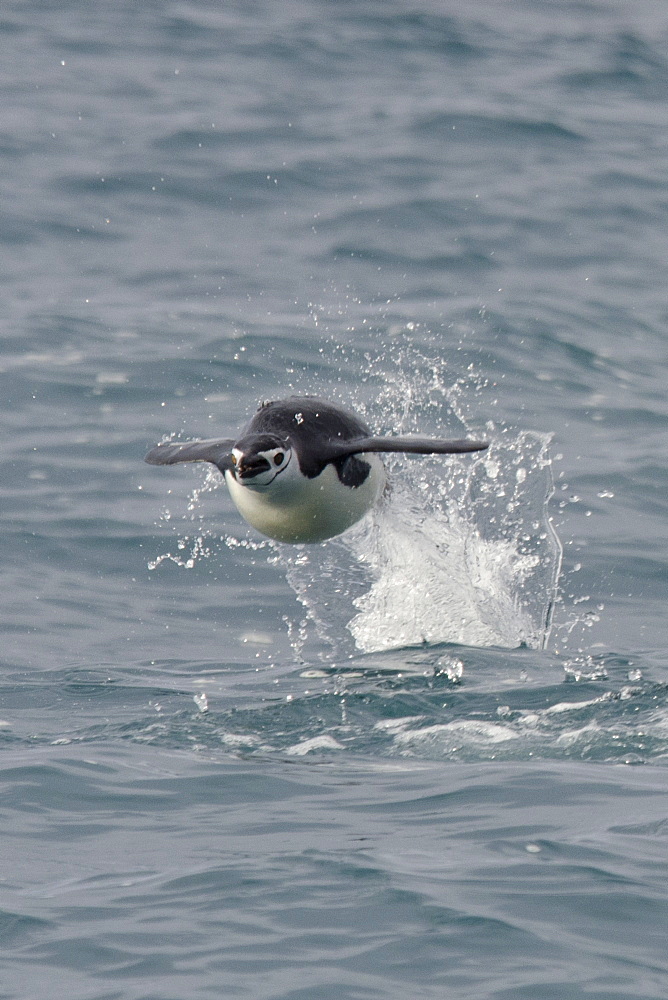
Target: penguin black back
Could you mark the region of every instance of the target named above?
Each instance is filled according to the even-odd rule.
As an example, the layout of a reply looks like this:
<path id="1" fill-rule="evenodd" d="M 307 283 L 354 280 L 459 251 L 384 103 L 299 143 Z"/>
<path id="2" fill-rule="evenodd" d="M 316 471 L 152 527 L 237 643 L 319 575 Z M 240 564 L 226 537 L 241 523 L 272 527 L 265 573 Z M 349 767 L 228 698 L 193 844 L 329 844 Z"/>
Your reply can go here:
<path id="1" fill-rule="evenodd" d="M 370 428 L 353 414 L 328 402 L 309 395 L 262 403 L 244 430 L 244 436 L 267 433 L 280 438 L 295 448 L 302 474 L 310 479 L 318 477 L 328 461 L 332 461 L 331 452 L 332 442 L 345 442 L 370 437 Z"/>

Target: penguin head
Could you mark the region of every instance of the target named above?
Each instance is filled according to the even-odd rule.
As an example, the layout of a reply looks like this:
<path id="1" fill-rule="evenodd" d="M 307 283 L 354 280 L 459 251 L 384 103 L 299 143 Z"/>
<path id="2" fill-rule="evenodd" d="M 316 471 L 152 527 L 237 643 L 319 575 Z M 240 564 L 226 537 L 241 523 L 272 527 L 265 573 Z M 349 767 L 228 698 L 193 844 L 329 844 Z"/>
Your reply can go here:
<path id="1" fill-rule="evenodd" d="M 231 454 L 232 474 L 236 482 L 245 487 L 255 490 L 260 490 L 268 487 L 290 467 L 293 453 L 289 443 L 275 435 L 267 434 L 250 434 L 236 442 Z"/>

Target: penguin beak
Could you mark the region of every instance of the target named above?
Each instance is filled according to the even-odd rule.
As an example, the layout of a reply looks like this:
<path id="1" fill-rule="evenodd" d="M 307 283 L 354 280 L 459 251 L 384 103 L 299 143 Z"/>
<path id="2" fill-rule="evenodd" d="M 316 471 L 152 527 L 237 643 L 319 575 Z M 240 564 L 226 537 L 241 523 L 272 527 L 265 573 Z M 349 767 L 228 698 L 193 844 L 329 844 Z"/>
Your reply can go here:
<path id="1" fill-rule="evenodd" d="M 236 476 L 238 480 L 243 481 L 251 480 L 258 475 L 269 470 L 271 468 L 270 464 L 266 458 L 258 456 L 250 456 L 247 458 L 242 457 L 236 466 Z"/>

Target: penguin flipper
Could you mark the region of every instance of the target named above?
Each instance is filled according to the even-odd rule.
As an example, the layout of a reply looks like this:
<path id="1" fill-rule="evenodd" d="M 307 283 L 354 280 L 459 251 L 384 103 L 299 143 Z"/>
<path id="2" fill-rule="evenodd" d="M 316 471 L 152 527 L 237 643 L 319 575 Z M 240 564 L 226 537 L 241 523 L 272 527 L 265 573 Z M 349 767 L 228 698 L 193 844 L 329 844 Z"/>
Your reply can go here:
<path id="1" fill-rule="evenodd" d="M 231 453 L 235 443 L 233 439 L 210 439 L 190 442 L 167 442 L 159 444 L 149 451 L 143 460 L 152 465 L 168 465 L 180 463 L 209 462 L 217 466 L 221 472 L 232 469 Z"/>
<path id="2" fill-rule="evenodd" d="M 451 440 L 435 439 L 413 436 L 395 437 L 369 437 L 354 439 L 350 441 L 336 443 L 337 457 L 354 454 L 373 452 L 377 453 L 390 452 L 421 454 L 456 454 L 486 450 L 489 446 L 488 442 L 465 439 Z"/>

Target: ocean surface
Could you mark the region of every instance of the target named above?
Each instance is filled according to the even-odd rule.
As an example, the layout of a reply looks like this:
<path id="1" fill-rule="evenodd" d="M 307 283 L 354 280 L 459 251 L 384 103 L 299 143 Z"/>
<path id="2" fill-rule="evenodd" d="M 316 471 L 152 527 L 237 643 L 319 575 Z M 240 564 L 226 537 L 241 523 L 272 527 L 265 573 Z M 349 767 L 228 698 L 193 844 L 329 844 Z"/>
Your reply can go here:
<path id="1" fill-rule="evenodd" d="M 2 589 L 0 608 L 0 1000 L 442 1000 L 664 1000 L 668 994 L 668 390 L 668 11 L 655 0 L 470 0 L 244 0 L 5 1 L 0 11 L 0 310 Z M 147 467 L 142 456 L 161 439 L 234 436 L 262 400 L 310 392 L 358 411 L 377 432 L 487 437 L 489 452 L 449 458 L 389 456 L 390 491 L 373 513 L 342 536 L 316 546 L 277 545 L 243 523 L 217 473 L 203 466 Z"/>

